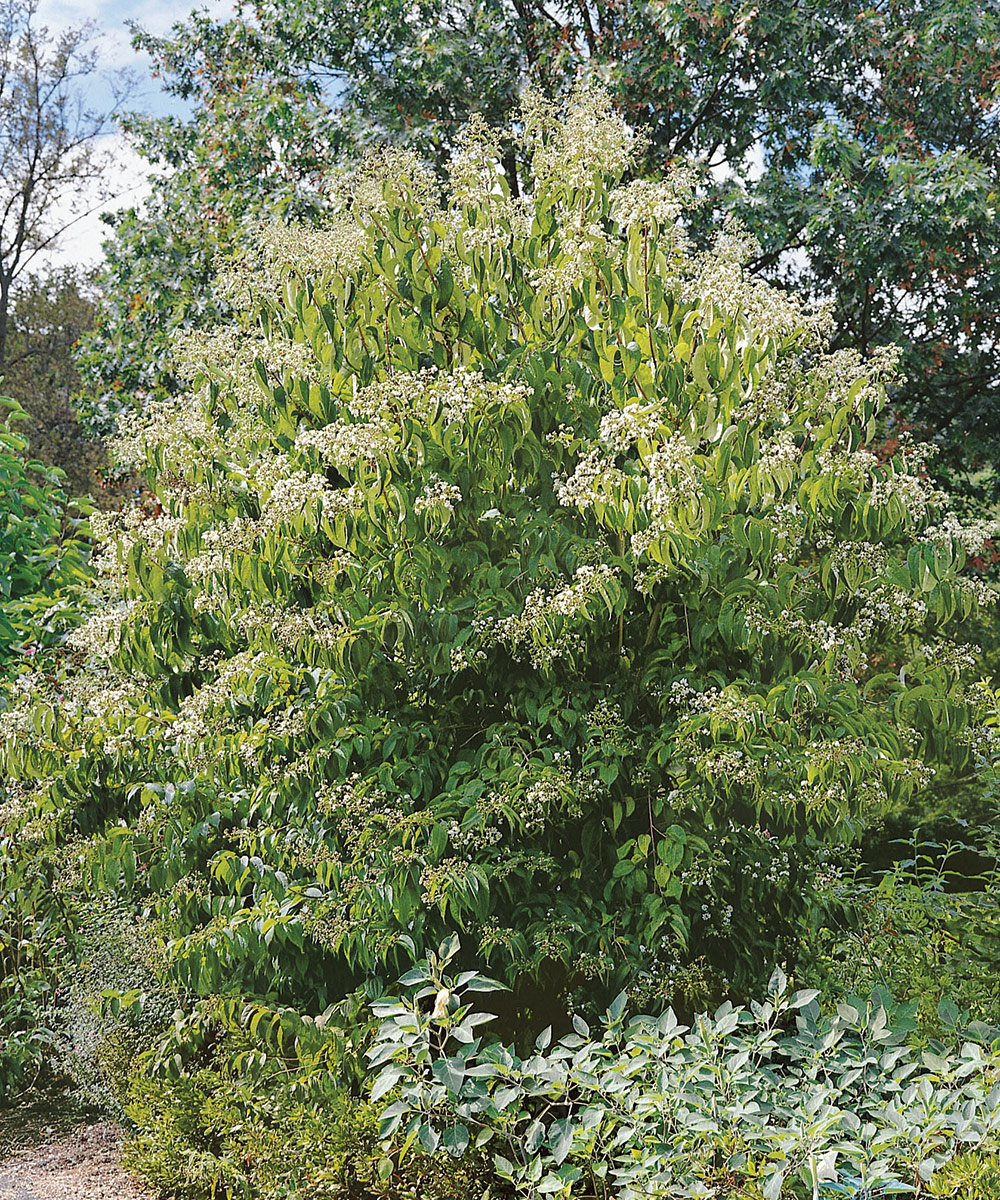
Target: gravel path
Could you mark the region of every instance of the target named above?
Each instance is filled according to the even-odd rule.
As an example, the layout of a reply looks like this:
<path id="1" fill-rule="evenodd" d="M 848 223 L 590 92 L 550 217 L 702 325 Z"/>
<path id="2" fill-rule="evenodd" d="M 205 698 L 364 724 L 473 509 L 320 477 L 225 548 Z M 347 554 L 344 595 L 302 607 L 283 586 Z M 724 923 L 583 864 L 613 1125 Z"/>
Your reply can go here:
<path id="1" fill-rule="evenodd" d="M 32 1148 L 0 1155 L 0 1200 L 154 1200 L 154 1195 L 122 1170 L 119 1162 L 120 1130 L 109 1122 L 100 1122 L 79 1127 L 71 1132 Z"/>

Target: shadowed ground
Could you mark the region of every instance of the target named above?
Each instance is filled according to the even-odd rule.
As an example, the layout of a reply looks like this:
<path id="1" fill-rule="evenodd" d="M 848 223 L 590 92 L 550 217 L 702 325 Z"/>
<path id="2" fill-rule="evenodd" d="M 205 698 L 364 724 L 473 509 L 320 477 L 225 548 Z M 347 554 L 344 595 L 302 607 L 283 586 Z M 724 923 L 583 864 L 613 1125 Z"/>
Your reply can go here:
<path id="1" fill-rule="evenodd" d="M 60 1087 L 32 1090 L 19 1098 L 15 1107 L 0 1109 L 0 1200 L 152 1200 L 153 1195 L 122 1170 L 119 1161 L 120 1129 L 91 1110 L 83 1107 Z"/>

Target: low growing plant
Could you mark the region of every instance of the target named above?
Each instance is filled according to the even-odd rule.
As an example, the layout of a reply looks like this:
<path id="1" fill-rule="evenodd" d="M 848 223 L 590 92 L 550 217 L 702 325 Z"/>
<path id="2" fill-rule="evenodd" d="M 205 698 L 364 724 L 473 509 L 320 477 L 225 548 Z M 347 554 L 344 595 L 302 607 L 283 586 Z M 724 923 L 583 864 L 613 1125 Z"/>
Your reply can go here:
<path id="1" fill-rule="evenodd" d="M 472 972 L 448 973 L 459 946 L 454 938 L 400 979 L 406 994 L 377 1002 L 372 1009 L 382 1022 L 369 1058 L 375 1077 L 370 1096 L 383 1102 L 381 1136 L 460 1159 L 469 1147 L 491 1147 L 497 1171 L 524 1195 L 569 1195 L 707 1197 L 758 1186 L 763 1199 L 831 1194 L 925 1193 L 936 1172 L 958 1152 L 996 1148 L 1000 1134 L 1000 1054 L 971 1041 L 952 1053 L 940 1046 L 920 1052 L 906 1043 L 906 1021 L 876 1002 L 821 1013 L 815 990 L 791 992 L 783 972 L 773 972 L 766 1001 L 747 1010 L 727 1004 L 682 1026 L 673 1013 L 627 1019 L 624 993 L 611 1004 L 596 1034 L 577 1016 L 571 1033 L 554 1043 L 550 1028 L 538 1036 L 533 1051 L 521 1056 L 510 1045 L 484 1040 L 481 1027 L 493 1018 L 473 1007 L 474 995 L 498 986 Z"/>

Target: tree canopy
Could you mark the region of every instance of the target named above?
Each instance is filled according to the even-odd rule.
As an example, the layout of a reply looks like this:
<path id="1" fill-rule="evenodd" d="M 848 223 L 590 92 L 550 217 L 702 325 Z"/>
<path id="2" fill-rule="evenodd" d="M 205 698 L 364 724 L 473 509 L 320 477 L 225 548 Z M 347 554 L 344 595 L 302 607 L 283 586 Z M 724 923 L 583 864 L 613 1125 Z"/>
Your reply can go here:
<path id="1" fill-rule="evenodd" d="M 37 22 L 37 0 L 4 0 L 0 5 L 0 373 L 6 363 L 9 311 L 17 282 L 38 265 L 38 258 L 86 211 L 84 195 L 95 190 L 106 200 L 107 169 L 111 160 L 98 149 L 97 137 L 111 129 L 111 110 L 90 106 L 80 80 L 98 70 L 94 27 L 88 23 L 54 36 Z M 120 100 L 128 93 L 128 80 L 122 76 L 109 80 Z"/>

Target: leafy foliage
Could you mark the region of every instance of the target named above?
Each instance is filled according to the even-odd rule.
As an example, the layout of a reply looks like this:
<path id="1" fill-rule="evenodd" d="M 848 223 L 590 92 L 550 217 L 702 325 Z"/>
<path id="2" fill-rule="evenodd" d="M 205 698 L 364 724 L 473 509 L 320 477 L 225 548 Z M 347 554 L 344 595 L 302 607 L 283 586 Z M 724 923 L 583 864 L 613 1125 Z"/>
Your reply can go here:
<path id="1" fill-rule="evenodd" d="M 0 658 L 0 679 L 9 671 L 18 649 L 34 654 L 40 645 L 51 643 L 73 610 L 65 589 L 85 578 L 86 548 L 80 536 L 82 518 L 69 507 L 61 487 L 62 473 L 26 456 L 28 441 L 17 432 L 15 423 L 28 417 L 16 400 L 0 399 L 0 408 L 5 415 L 0 427 Z"/>
<path id="2" fill-rule="evenodd" d="M 956 1197 L 956 1200 L 992 1200 L 1000 1194 L 1000 1168 L 996 1155 L 968 1153 L 959 1155 L 942 1169 L 933 1179 L 931 1195 Z"/>
<path id="3" fill-rule="evenodd" d="M 822 1016 L 816 990 L 790 992 L 783 972 L 774 972 L 765 1002 L 746 1011 L 728 1004 L 685 1027 L 670 1010 L 658 1019 L 641 1016 L 625 1021 L 626 995 L 620 994 L 605 1013 L 599 1037 L 578 1017 L 572 1032 L 553 1044 L 551 1027 L 541 1033 L 526 1056 L 500 1043 L 483 1041 L 481 1027 L 492 1017 L 474 1010 L 473 995 L 491 984 L 473 972 L 445 975 L 458 944 L 456 940 L 403 977 L 410 994 L 373 1005 L 382 1023 L 369 1059 L 378 1071 L 371 1097 L 392 1099 L 382 1113 L 380 1132 L 461 1158 L 470 1146 L 491 1145 L 498 1173 L 527 1194 L 572 1195 L 578 1185 L 598 1196 L 702 1196 L 752 1193 L 775 1200 L 796 1180 L 816 1197 L 825 1181 L 855 1177 L 857 1190 L 837 1186 L 837 1192 L 910 1193 L 951 1157 L 954 1147 L 995 1146 L 1000 1122 L 1000 1058 L 968 1042 L 956 1056 L 929 1050 L 919 1054 L 905 1044 L 905 1014 L 890 1014 L 880 1003 L 838 1004 L 835 1016 Z M 421 1001 L 437 996 L 433 1011 Z"/>
<path id="4" fill-rule="evenodd" d="M 839 921 L 819 932 L 811 947 L 817 981 L 826 991 L 866 993 L 877 987 L 889 989 L 899 1001 L 919 1001 L 918 1025 L 923 1033 L 941 1037 L 951 1028 L 979 1020 L 1000 1029 L 1000 928 L 997 911 L 997 827 L 992 825 L 968 831 L 964 843 L 939 844 L 914 840 L 905 858 L 873 879 L 858 867 L 854 872 L 831 872 L 828 887 L 840 898 Z M 979 867 L 976 874 L 961 873 L 949 864 L 973 852 Z"/>
<path id="5" fill-rule="evenodd" d="M 68 505 L 61 489 L 61 472 L 26 456 L 27 442 L 14 427 L 28 416 L 15 401 L 0 399 L 5 418 L 0 425 L 0 720 L 11 701 L 10 686 L 20 664 L 30 661 L 41 670 L 49 670 L 66 630 L 79 619 L 79 584 L 87 579 L 88 551 L 82 514 Z M 0 777 L 0 1025 L 4 1037 L 0 1053 L 0 1096 L 32 1083 L 54 1045 L 55 1035 L 45 1016 L 64 954 L 60 948 L 67 930 L 61 899 L 53 893 L 53 865 L 26 854 L 19 840 L 27 830 L 18 822 L 20 787 L 5 775 Z"/>
<path id="6" fill-rule="evenodd" d="M 388 160 L 357 180 L 344 222 L 321 235 L 272 229 L 235 268 L 229 297 L 251 296 L 244 318 L 187 344 L 193 394 L 157 407 L 123 439 L 119 453 L 146 467 L 156 503 L 103 521 L 102 586 L 94 616 L 71 640 L 80 662 L 70 679 L 24 678 L 21 703 L 3 716 L 3 774 L 20 788 L 15 830 L 32 826 L 34 853 L 80 836 L 78 894 L 105 893 L 149 911 L 165 938 L 165 975 L 193 995 L 226 994 L 311 1013 L 462 928 L 476 956 L 518 989 L 510 1010 L 594 1006 L 623 986 L 638 988 L 660 1007 L 677 994 L 676 973 L 703 963 L 709 992 L 758 988 L 776 959 L 796 957 L 803 926 L 824 916 L 814 874 L 826 848 L 858 837 L 869 817 L 940 763 L 965 763 L 977 735 L 968 722 L 990 694 L 971 685 L 947 623 L 993 599 L 989 587 L 962 574 L 968 529 L 947 520 L 916 445 L 885 461 L 865 447 L 884 393 L 858 357 L 823 350 L 824 318 L 743 274 L 744 238 L 727 228 L 710 254 L 692 257 L 678 224 L 685 181 L 618 186 L 635 144 L 600 94 L 580 93 L 564 115 L 537 101 L 524 115 L 535 184 L 524 202 L 506 190 L 499 146 L 482 126 L 469 135 L 446 198 L 412 159 Z"/>
<path id="7" fill-rule="evenodd" d="M 94 329 L 83 339 L 78 361 L 86 383 L 79 406 L 93 429 L 107 435 L 122 411 L 176 393 L 182 385 L 171 368 L 172 342 L 178 333 L 218 318 L 219 308 L 212 294 L 215 256 L 238 240 L 242 228 L 263 219 L 305 220 L 323 209 L 341 140 L 330 124 L 329 111 L 317 89 L 286 74 L 261 38 L 235 20 L 220 26 L 194 13 L 188 27 L 177 27 L 173 39 L 154 39 L 136 30 L 135 48 L 149 51 L 168 91 L 194 108 L 191 122 L 132 114 L 121 123 L 135 150 L 158 170 L 149 179 L 151 194 L 141 207 L 106 218 L 113 229 L 98 276 L 102 299 Z"/>
<path id="8" fill-rule="evenodd" d="M 383 1154 L 375 1108 L 339 1087 L 330 1075 L 322 1077 L 274 1062 L 274 1070 L 255 1070 L 250 1077 L 232 1069 L 248 1055 L 247 1041 L 227 1036 L 216 1045 L 210 1059 L 177 1079 L 134 1079 L 128 1112 L 138 1131 L 127 1147 L 127 1164 L 173 1196 L 200 1200 L 214 1194 L 258 1200 L 283 1200 L 288 1196 L 311 1198 L 359 1194 L 386 1200 L 451 1200 L 457 1194 L 497 1197 L 507 1194 L 486 1153 L 470 1154 L 461 1164 L 415 1153 L 393 1163 Z"/>
<path id="9" fill-rule="evenodd" d="M 28 413 L 31 446 L 37 458 L 48 467 L 54 466 L 64 473 L 64 488 L 72 497 L 90 494 L 106 507 L 112 502 L 103 473 L 107 463 L 102 445 L 83 431 L 73 407 L 73 398 L 81 385 L 74 359 L 74 348 L 79 338 L 94 325 L 96 306 L 91 276 L 68 268 L 32 275 L 22 280 L 13 295 L 10 309 L 3 387 Z"/>

